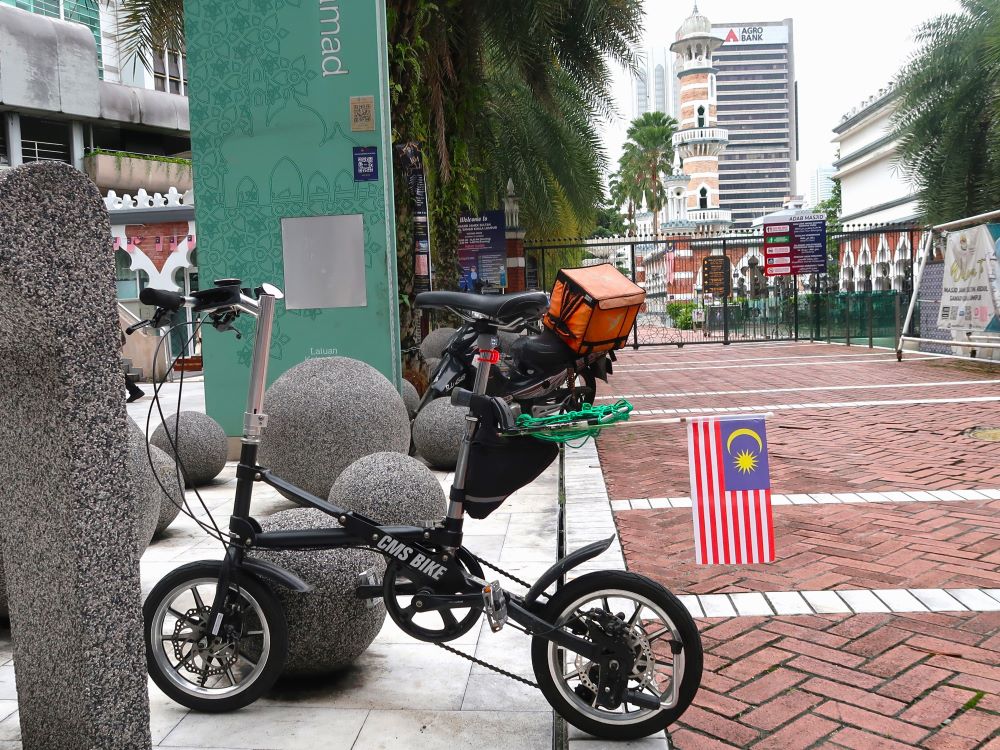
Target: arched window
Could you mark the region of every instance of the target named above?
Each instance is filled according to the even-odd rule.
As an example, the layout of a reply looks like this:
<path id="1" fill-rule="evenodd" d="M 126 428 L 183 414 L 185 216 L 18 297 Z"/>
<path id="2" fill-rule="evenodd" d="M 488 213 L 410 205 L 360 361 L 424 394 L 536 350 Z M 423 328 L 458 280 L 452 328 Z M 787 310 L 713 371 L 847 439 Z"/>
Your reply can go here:
<path id="1" fill-rule="evenodd" d="M 708 208 L 708 191 L 706 187 L 702 187 L 699 192 L 699 208 L 703 210 Z"/>
<path id="2" fill-rule="evenodd" d="M 705 121 L 705 110 L 704 106 L 699 106 L 697 112 L 697 128 L 703 128 L 706 126 Z"/>

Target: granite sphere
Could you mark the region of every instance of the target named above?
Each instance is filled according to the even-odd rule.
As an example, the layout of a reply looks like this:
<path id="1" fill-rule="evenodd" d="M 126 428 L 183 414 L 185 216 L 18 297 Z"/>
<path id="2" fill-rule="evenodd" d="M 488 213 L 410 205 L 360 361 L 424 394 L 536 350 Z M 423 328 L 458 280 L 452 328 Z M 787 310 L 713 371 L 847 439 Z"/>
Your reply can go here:
<path id="1" fill-rule="evenodd" d="M 212 481 L 225 468 L 228 452 L 227 438 L 223 429 L 214 419 L 203 413 L 196 411 L 183 411 L 178 415 L 168 415 L 165 420 L 153 433 L 150 442 L 176 460 L 174 447 L 170 438 L 173 434 L 176 426 L 177 431 L 176 448 L 189 486 L 200 486 Z"/>
<path id="2" fill-rule="evenodd" d="M 362 456 L 381 451 L 408 452 L 410 443 L 410 422 L 403 399 L 392 384 L 372 366 L 357 360 L 341 357 L 309 359 L 281 375 L 266 392 L 265 409 L 269 419 L 260 448 L 260 462 L 284 479 L 319 497 L 326 497 L 342 470 Z"/>
<path id="3" fill-rule="evenodd" d="M 429 332 L 427 336 L 423 338 L 420 344 L 420 349 L 421 353 L 425 359 L 436 358 L 440 358 L 445 348 L 456 332 L 456 328 L 445 327 L 435 329 Z"/>
<path id="4" fill-rule="evenodd" d="M 177 466 L 174 460 L 165 452 L 153 445 L 149 445 L 153 463 L 153 468 L 162 485 L 168 489 L 169 493 L 160 492 L 160 511 L 153 539 L 161 536 L 178 515 L 184 500 L 184 494 L 178 482 Z"/>
<path id="5" fill-rule="evenodd" d="M 416 414 L 418 410 L 420 399 L 419 393 L 414 385 L 407 380 L 402 380 L 402 387 L 401 394 L 409 416 L 412 419 Z"/>
<path id="6" fill-rule="evenodd" d="M 356 598 L 359 573 L 372 570 L 380 580 L 386 568 L 383 556 L 369 550 L 346 548 L 304 552 L 257 549 L 255 556 L 291 571 L 315 588 L 303 594 L 281 586 L 274 589 L 283 606 L 288 624 L 289 640 L 288 656 L 284 676 L 301 677 L 325 675 L 346 667 L 366 650 L 378 634 L 385 620 L 386 612 L 383 602 Z M 328 528 L 337 526 L 336 520 L 320 511 L 309 509 L 295 509 L 276 513 L 260 520 L 264 531 Z"/>
<path id="7" fill-rule="evenodd" d="M 448 398 L 438 398 L 427 404 L 418 414 L 413 425 L 413 440 L 416 451 L 422 457 L 435 469 L 451 470 L 455 468 L 465 427 L 466 408 L 453 406 Z"/>
<path id="8" fill-rule="evenodd" d="M 127 501 L 137 502 L 138 521 L 136 542 L 140 557 L 153 537 L 158 527 L 163 502 L 170 502 L 157 482 L 157 476 L 168 490 L 177 485 L 176 476 L 161 475 L 159 469 L 154 474 L 154 468 L 150 466 L 146 439 L 144 433 L 133 420 L 128 419 L 129 462 L 133 478 L 133 488 L 138 497 Z"/>
<path id="9" fill-rule="evenodd" d="M 425 359 L 427 370 L 427 374 L 429 379 L 433 379 L 436 371 L 440 363 L 440 358 L 429 358 Z"/>
<path id="10" fill-rule="evenodd" d="M 433 473 L 421 462 L 415 458 L 398 453 L 380 452 L 363 457 L 346 468 L 334 484 L 329 495 L 330 502 L 348 510 L 356 511 L 385 525 L 416 525 L 425 520 L 437 521 L 444 517 L 447 504 L 443 488 Z"/>

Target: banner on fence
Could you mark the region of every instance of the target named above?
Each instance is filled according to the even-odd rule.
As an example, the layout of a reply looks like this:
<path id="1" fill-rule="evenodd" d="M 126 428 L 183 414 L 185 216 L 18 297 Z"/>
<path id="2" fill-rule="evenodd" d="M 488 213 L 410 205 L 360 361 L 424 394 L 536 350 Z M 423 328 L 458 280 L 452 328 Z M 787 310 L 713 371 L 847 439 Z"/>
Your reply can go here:
<path id="1" fill-rule="evenodd" d="M 977 331 L 1000 332 L 1000 288 L 998 284 L 998 245 L 1000 241 L 1000 224 L 988 224 L 948 233 L 944 262 L 941 302 L 938 318 L 938 328 Z"/>
<path id="2" fill-rule="evenodd" d="M 696 563 L 704 565 L 721 564 L 748 564 L 774 562 L 775 557 L 774 533 L 772 519 L 769 468 L 764 417 L 732 418 L 693 418 L 688 424 L 689 467 L 690 475 Z"/>

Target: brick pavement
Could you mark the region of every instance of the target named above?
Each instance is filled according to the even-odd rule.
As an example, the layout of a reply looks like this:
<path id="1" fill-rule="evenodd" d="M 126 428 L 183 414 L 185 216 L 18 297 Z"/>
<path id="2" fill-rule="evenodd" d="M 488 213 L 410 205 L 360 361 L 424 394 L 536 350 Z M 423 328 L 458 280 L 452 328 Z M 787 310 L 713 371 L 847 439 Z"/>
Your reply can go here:
<path id="1" fill-rule="evenodd" d="M 918 747 L 933 750 L 1000 749 L 1000 612 L 928 613 L 907 614 L 803 615 L 699 620 L 706 650 L 705 680 L 694 705 L 670 731 L 672 746 L 681 750 L 836 748 L 872 750 Z M 694 567 L 689 509 L 631 510 L 615 513 L 628 568 L 655 577 L 679 594 L 719 592 L 962 587 L 997 588 L 1000 583 L 1000 501 L 787 506 L 774 508 L 778 562 L 764 566 L 702 568 Z M 1000 487 L 1000 444 L 981 442 L 962 434 L 970 427 L 1000 425 L 1000 407 L 994 404 L 930 404 L 779 411 L 768 422 L 773 491 L 781 494 Z M 894 363 L 892 355 L 867 357 L 868 349 L 807 345 L 775 347 L 690 347 L 625 353 L 604 395 L 917 383 L 923 386 L 644 398 L 635 403 L 640 409 L 748 406 L 770 403 L 818 403 L 1000 395 L 1000 383 L 945 385 L 945 381 L 1000 380 L 998 366 L 927 358 Z M 610 497 L 620 499 L 689 495 L 686 443 L 682 425 L 651 425 L 607 430 L 597 443 Z"/>
<path id="2" fill-rule="evenodd" d="M 737 566 L 699 566 L 694 564 L 691 512 L 683 509 L 639 510 L 615 514 L 620 538 L 630 569 L 661 581 L 677 594 L 693 594 L 799 590 L 909 588 L 1000 588 L 1000 500 L 941 503 L 783 506 L 774 508 L 777 561 L 773 564 Z"/>
<path id="3" fill-rule="evenodd" d="M 893 750 L 916 747 L 931 750 L 967 750 L 1000 747 L 1000 617 L 996 613 L 930 614 L 900 615 L 817 615 L 763 618 L 748 617 L 701 621 L 707 668 L 696 702 L 669 731 L 672 747 L 681 750 L 715 750 L 719 748 L 753 748 L 757 750 L 798 750 L 806 748 L 849 748 L 853 750 Z"/>
<path id="4" fill-rule="evenodd" d="M 767 421 L 773 490 L 780 493 L 969 488 L 1000 486 L 1000 443 L 986 443 L 963 434 L 972 427 L 1000 425 L 1000 404 L 937 404 L 813 410 L 778 411 Z M 829 360 L 817 359 L 807 367 L 738 370 L 676 370 L 665 373 L 637 373 L 621 367 L 599 391 L 601 395 L 774 388 L 794 386 L 886 384 L 1000 378 L 1000 367 L 935 358 L 895 363 L 891 361 L 874 367 L 879 358 L 858 357 L 858 364 L 830 367 Z M 606 430 L 597 443 L 610 496 L 614 499 L 687 495 L 689 487 L 684 425 L 648 425 Z M 638 408 L 744 406 L 783 402 L 796 403 L 978 396 L 986 394 L 1000 396 L 1000 383 L 929 388 L 875 389 L 643 399 Z M 736 348 L 705 347 L 692 354 L 689 347 L 675 353 L 676 361 L 720 360 L 730 351 L 734 357 L 743 357 Z M 625 367 L 638 367 L 643 361 L 668 362 L 670 350 L 642 351 L 620 358 Z M 774 347 L 776 356 L 802 356 L 802 352 L 830 353 L 828 345 L 805 345 L 801 347 Z M 753 358 L 766 356 L 767 348 L 754 349 Z"/>

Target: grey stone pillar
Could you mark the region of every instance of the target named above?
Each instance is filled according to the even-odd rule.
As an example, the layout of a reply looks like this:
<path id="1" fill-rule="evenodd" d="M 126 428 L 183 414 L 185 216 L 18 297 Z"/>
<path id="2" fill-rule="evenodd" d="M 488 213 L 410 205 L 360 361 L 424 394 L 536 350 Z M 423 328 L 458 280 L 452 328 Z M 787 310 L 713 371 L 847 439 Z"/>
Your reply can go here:
<path id="1" fill-rule="evenodd" d="M 6 142 L 11 166 L 17 166 L 23 163 L 20 121 L 18 112 L 8 112 L 4 114 L 4 125 L 6 133 Z"/>
<path id="2" fill-rule="evenodd" d="M 23 747 L 27 750 L 140 750 L 150 747 L 148 696 L 141 614 L 139 571 L 135 539 L 139 502 L 127 464 L 128 447 L 108 214 L 95 187 L 85 175 L 63 163 L 29 164 L 0 173 L 0 272 L 4 284 L 0 323 L 0 529 L 8 591 Z"/>
<path id="3" fill-rule="evenodd" d="M 72 166 L 79 171 L 83 171 L 85 150 L 83 124 L 79 121 L 72 121 L 71 126 L 70 153 Z"/>

